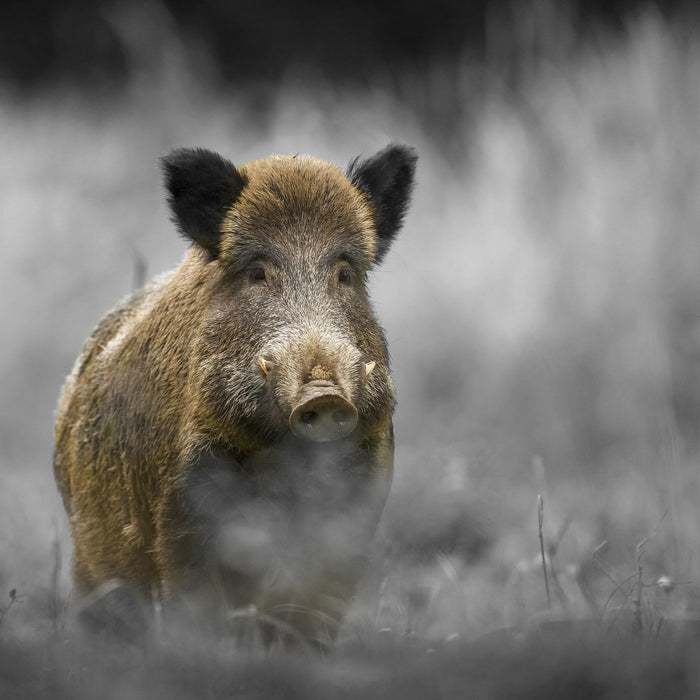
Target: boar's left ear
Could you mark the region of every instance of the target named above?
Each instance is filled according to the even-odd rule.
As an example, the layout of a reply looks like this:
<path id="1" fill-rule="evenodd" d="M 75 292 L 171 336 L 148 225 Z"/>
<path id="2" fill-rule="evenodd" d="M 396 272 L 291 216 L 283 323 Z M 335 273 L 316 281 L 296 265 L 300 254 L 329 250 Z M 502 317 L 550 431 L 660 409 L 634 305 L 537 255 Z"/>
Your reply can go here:
<path id="1" fill-rule="evenodd" d="M 173 215 L 173 220 L 185 237 L 207 249 L 214 256 L 218 255 L 220 238 L 220 226 L 228 209 L 239 195 L 245 184 L 243 179 L 233 164 L 212 151 L 198 148 L 194 149 L 176 149 L 161 159 L 165 185 L 168 195 L 168 202 Z"/>
<path id="2" fill-rule="evenodd" d="M 368 195 L 374 207 L 377 235 L 377 248 L 374 263 L 380 263 L 387 252 L 403 221 L 410 199 L 413 183 L 417 156 L 413 148 L 401 145 L 391 144 L 372 157 L 362 160 L 358 157 L 350 163 L 347 172 L 348 179 L 356 186 Z"/>

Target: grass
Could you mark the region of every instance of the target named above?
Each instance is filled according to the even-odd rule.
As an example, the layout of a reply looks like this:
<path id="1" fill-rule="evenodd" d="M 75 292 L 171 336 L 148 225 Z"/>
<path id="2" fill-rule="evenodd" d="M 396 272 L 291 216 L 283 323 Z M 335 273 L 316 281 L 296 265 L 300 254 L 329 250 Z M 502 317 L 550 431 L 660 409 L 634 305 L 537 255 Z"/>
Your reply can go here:
<path id="1" fill-rule="evenodd" d="M 516 91 L 504 90 L 497 64 L 477 74 L 465 65 L 437 65 L 425 75 L 378 78 L 376 86 L 347 92 L 306 76 L 288 77 L 259 112 L 255 96 L 218 88 L 186 65 L 171 45 L 156 66 L 143 66 L 128 93 L 99 101 L 60 91 L 23 100 L 0 96 L 0 213 L 3 234 L 0 435 L 3 488 L 0 492 L 0 696 L 6 697 L 396 697 L 458 697 L 469 688 L 475 697 L 692 697 L 700 688 L 697 665 L 700 595 L 699 344 L 698 279 L 700 44 L 648 13 L 631 24 L 623 41 L 591 43 L 554 61 L 538 51 Z M 145 650 L 70 635 L 68 567 L 70 540 L 50 472 L 52 413 L 61 383 L 91 326 L 131 286 L 145 260 L 149 276 L 178 262 L 185 250 L 169 223 L 155 163 L 171 147 L 202 144 L 242 162 L 274 152 L 306 152 L 343 164 L 392 140 L 415 144 L 421 156 L 415 200 L 404 231 L 373 283 L 377 311 L 388 332 L 398 390 L 396 480 L 377 544 L 377 553 L 336 650 L 327 658 L 309 658 L 198 631 L 169 636 Z"/>

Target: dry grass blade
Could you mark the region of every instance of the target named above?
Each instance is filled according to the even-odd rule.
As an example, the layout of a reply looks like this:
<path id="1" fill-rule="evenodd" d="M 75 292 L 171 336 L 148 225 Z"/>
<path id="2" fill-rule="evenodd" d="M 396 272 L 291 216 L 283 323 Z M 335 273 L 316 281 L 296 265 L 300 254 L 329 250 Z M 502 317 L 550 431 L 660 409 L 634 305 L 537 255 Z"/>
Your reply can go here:
<path id="1" fill-rule="evenodd" d="M 542 566 L 544 578 L 547 602 L 548 609 L 551 609 L 551 601 L 547 566 L 543 531 L 544 517 L 544 501 L 542 495 L 538 494 L 537 498 L 538 508 L 538 528 Z"/>

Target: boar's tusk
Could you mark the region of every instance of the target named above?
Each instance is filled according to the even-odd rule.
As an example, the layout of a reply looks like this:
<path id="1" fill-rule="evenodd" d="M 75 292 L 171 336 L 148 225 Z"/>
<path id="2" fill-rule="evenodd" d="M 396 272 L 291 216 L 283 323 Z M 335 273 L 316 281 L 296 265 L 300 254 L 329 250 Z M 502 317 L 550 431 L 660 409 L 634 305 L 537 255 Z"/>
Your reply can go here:
<path id="1" fill-rule="evenodd" d="M 365 370 L 366 376 L 370 375 L 374 369 L 376 365 L 376 361 L 372 361 L 365 364 Z"/>
<path id="2" fill-rule="evenodd" d="M 267 377 L 266 376 L 269 370 L 268 369 L 268 365 L 263 357 L 257 357 L 257 362 L 261 370 L 263 377 Z"/>

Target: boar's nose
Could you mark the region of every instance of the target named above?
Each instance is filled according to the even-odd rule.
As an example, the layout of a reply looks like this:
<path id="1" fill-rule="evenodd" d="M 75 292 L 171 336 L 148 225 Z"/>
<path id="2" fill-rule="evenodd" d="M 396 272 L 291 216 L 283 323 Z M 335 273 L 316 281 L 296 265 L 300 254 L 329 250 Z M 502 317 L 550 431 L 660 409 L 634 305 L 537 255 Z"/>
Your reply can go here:
<path id="1" fill-rule="evenodd" d="M 291 414 L 289 423 L 292 431 L 298 437 L 316 442 L 325 442 L 340 439 L 350 434 L 357 427 L 358 417 L 356 408 L 340 394 L 338 388 L 328 382 L 312 381 L 305 385 L 302 389 L 299 401 Z"/>

